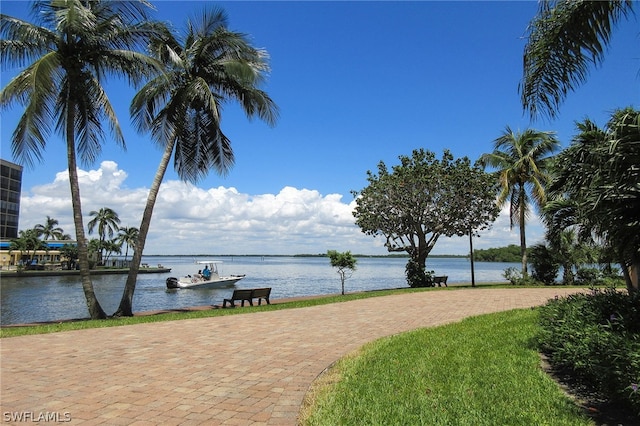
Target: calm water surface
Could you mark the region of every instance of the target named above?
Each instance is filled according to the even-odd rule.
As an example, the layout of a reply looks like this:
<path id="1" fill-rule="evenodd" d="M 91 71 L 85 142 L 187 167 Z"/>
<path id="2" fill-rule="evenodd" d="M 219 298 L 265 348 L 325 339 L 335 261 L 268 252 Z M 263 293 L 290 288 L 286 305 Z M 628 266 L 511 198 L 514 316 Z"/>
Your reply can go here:
<path id="1" fill-rule="evenodd" d="M 246 274 L 245 278 L 232 287 L 219 289 L 190 289 L 166 290 L 165 279 L 171 276 L 177 277 L 198 272 L 193 257 L 166 257 L 152 256 L 143 258 L 143 262 L 152 265 L 161 264 L 172 269 L 171 273 L 139 275 L 134 298 L 134 312 L 164 309 L 176 309 L 193 306 L 221 304 L 223 299 L 229 297 L 235 288 L 272 287 L 271 299 L 290 297 L 339 293 L 341 289 L 340 280 L 335 268 L 331 267 L 327 258 L 305 257 L 215 257 L 223 261 L 221 275 Z M 78 318 L 86 318 L 88 314 L 79 277 L 59 277 L 19 278 L 3 278 L 1 284 L 1 312 L 0 323 L 4 325 Z M 358 258 L 357 269 L 345 283 L 345 292 L 407 287 L 404 271 L 406 258 Z M 112 314 L 118 307 L 127 275 L 101 275 L 92 277 L 98 299 L 107 314 Z M 470 264 L 466 258 L 435 258 L 427 260 L 427 269 L 435 271 L 436 275 L 448 275 L 450 283 L 471 281 Z M 507 267 L 519 265 L 509 263 L 475 262 L 475 282 L 504 281 L 503 272 Z"/>

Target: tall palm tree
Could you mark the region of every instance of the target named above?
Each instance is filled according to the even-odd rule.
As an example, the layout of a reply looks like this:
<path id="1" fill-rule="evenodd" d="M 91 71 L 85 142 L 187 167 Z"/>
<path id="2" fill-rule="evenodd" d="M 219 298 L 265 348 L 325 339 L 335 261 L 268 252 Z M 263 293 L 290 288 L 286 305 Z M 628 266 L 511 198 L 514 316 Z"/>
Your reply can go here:
<path id="1" fill-rule="evenodd" d="M 554 164 L 554 180 L 549 189 L 552 201 L 546 211 L 545 217 L 550 229 L 557 233 L 569 227 L 575 227 L 582 239 L 597 238 L 614 256 L 621 266 L 629 293 L 640 291 L 639 281 L 640 271 L 640 223 L 637 218 L 640 207 L 640 173 L 637 168 L 640 163 L 640 112 L 631 108 L 614 111 L 604 130 L 589 120 L 577 124 L 578 133 L 573 139 L 572 144 L 558 155 Z"/>
<path id="2" fill-rule="evenodd" d="M 58 240 L 63 239 L 64 234 L 64 230 L 56 225 L 60 223 L 55 219 L 47 215 L 45 224 L 39 224 L 35 225 L 34 229 L 38 232 L 39 236 L 43 237 L 44 240 Z"/>
<path id="3" fill-rule="evenodd" d="M 107 237 L 113 238 L 114 234 L 119 228 L 120 220 L 118 214 L 110 208 L 105 207 L 97 211 L 91 211 L 90 216 L 94 218 L 88 222 L 88 233 L 92 234 L 97 225 L 100 247 L 101 247 L 100 251 L 99 262 L 102 262 L 102 247 L 103 247 Z"/>
<path id="4" fill-rule="evenodd" d="M 124 77 L 135 85 L 157 69 L 157 62 L 138 52 L 156 27 L 147 23 L 147 11 L 151 5 L 145 1 L 69 0 L 33 1 L 33 13 L 38 25 L 0 14 L 0 54 L 2 65 L 28 65 L 0 92 L 0 107 L 6 107 L 15 103 L 24 105 L 25 110 L 12 136 L 12 149 L 15 159 L 32 166 L 35 159 L 40 161 L 52 126 L 65 139 L 71 196 L 82 285 L 91 318 L 102 318 L 106 316 L 95 295 L 89 272 L 87 244 L 84 230 L 77 170 L 77 152 L 84 163 L 90 164 L 97 158 L 104 140 L 103 122 L 107 122 L 117 143 L 124 146 L 124 140 L 113 108 L 102 86 L 103 79 L 112 76 Z"/>
<path id="5" fill-rule="evenodd" d="M 613 28 L 619 21 L 632 15 L 635 1 L 629 0 L 589 1 L 578 0 L 568 1 L 553 1 L 541 0 L 539 4 L 539 11 L 528 26 L 528 40 L 524 50 L 524 61 L 523 79 L 519 87 L 523 107 L 534 116 L 541 112 L 553 118 L 556 114 L 560 104 L 565 98 L 567 93 L 586 81 L 591 66 L 598 66 L 603 62 L 605 51 L 610 42 Z"/>
<path id="6" fill-rule="evenodd" d="M 528 129 L 523 132 L 515 132 L 507 125 L 505 132 L 494 141 L 494 152 L 481 155 L 480 163 L 497 169 L 500 185 L 500 191 L 498 197 L 498 203 L 501 207 L 508 201 L 510 206 L 510 225 L 512 229 L 516 222 L 519 227 L 523 278 L 528 277 L 525 228 L 526 220 L 530 210 L 530 205 L 533 201 L 537 207 L 542 207 L 547 201 L 545 186 L 551 179 L 547 171 L 549 155 L 559 148 L 559 143 L 553 132 L 546 132 Z"/>
<path id="7" fill-rule="evenodd" d="M 249 118 L 256 116 L 271 125 L 275 124 L 277 117 L 277 107 L 268 95 L 257 87 L 264 81 L 269 68 L 267 51 L 252 47 L 244 34 L 231 31 L 227 28 L 227 17 L 222 9 L 203 10 L 198 19 L 188 22 L 185 34 L 180 39 L 167 30 L 150 44 L 151 53 L 166 65 L 166 74 L 147 83 L 133 99 L 130 109 L 139 132 L 151 132 L 154 139 L 164 151 L 148 196 L 128 277 L 119 308 L 115 315 L 132 316 L 132 302 L 140 263 L 157 195 L 171 156 L 174 155 L 174 166 L 182 180 L 194 182 L 203 177 L 212 169 L 221 174 L 227 174 L 234 161 L 231 142 L 221 130 L 221 114 L 224 103 L 237 100 Z"/>
<path id="8" fill-rule="evenodd" d="M 126 246 L 125 255 L 125 261 L 127 260 L 128 254 L 128 250 L 130 247 L 135 249 L 135 245 L 139 236 L 139 232 L 138 228 L 134 227 L 120 227 L 119 232 L 117 239 L 120 244 L 124 244 Z"/>

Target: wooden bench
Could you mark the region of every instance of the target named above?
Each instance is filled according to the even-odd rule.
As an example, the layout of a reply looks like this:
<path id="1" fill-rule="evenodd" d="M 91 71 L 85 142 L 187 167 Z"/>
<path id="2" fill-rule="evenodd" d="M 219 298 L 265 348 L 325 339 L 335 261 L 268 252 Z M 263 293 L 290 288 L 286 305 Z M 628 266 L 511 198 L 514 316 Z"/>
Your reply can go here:
<path id="1" fill-rule="evenodd" d="M 435 287 L 436 283 L 440 288 L 443 283 L 446 288 L 447 286 L 447 282 L 448 276 L 434 276 L 433 279 L 433 286 Z"/>
<path id="2" fill-rule="evenodd" d="M 251 306 L 253 306 L 253 299 L 258 299 L 258 305 L 260 306 L 262 300 L 265 300 L 267 304 L 270 304 L 269 296 L 270 297 L 271 288 L 260 288 L 256 289 L 238 289 L 233 292 L 231 298 L 223 300 L 223 308 L 226 308 L 228 302 L 231 307 L 235 307 L 235 301 L 241 301 L 241 307 L 245 307 L 244 306 L 245 301 L 248 301 Z"/>
<path id="3" fill-rule="evenodd" d="M 271 288 L 259 288 L 257 289 L 253 289 L 252 294 L 252 298 L 257 298 L 258 300 L 258 304 L 260 307 L 262 299 L 263 300 L 265 300 L 267 304 L 271 304 L 269 299 L 271 290 Z"/>

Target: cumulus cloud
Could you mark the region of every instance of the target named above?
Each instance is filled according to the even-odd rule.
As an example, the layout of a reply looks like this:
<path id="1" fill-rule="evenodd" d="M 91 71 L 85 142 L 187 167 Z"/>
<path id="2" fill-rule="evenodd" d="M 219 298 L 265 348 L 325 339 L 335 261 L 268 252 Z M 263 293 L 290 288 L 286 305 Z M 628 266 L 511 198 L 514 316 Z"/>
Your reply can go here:
<path id="1" fill-rule="evenodd" d="M 145 254 L 276 254 L 323 253 L 330 249 L 365 254 L 386 254 L 382 239 L 364 235 L 354 223 L 352 212 L 356 202 L 345 202 L 341 194 L 322 194 L 315 190 L 286 186 L 276 194 L 245 194 L 232 187 L 203 188 L 171 179 L 162 184 L 155 207 L 145 250 Z M 118 213 L 122 225 L 139 227 L 149 188 L 130 188 L 126 186 L 127 173 L 112 161 L 103 161 L 97 170 L 78 170 L 85 226 L 90 219 L 90 212 L 107 206 Z M 64 231 L 75 238 L 68 175 L 66 171 L 57 173 L 52 183 L 22 189 L 20 228 L 27 229 L 44 222 L 47 216 L 57 219 Z M 518 231 L 509 229 L 508 209 L 504 209 L 491 229 L 474 240 L 474 248 L 487 248 L 519 243 Z M 441 238 L 434 249 L 433 254 L 468 254 L 468 238 L 458 238 Z M 541 233 L 534 217 L 526 228 L 529 241 L 534 241 Z"/>

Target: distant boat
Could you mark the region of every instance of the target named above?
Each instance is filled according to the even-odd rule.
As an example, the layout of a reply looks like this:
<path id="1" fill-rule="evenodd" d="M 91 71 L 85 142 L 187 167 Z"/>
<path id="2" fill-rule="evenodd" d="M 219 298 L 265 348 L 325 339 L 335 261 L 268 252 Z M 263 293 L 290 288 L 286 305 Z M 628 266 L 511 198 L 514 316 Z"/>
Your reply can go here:
<path id="1" fill-rule="evenodd" d="M 186 288 L 217 288 L 231 286 L 246 276 L 244 275 L 239 275 L 221 276 L 219 266 L 224 262 L 220 261 L 206 260 L 204 261 L 197 261 L 194 263 L 205 266 L 198 273 L 178 278 L 174 277 L 167 278 L 166 283 L 167 288 L 171 289 Z"/>

